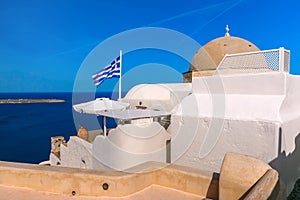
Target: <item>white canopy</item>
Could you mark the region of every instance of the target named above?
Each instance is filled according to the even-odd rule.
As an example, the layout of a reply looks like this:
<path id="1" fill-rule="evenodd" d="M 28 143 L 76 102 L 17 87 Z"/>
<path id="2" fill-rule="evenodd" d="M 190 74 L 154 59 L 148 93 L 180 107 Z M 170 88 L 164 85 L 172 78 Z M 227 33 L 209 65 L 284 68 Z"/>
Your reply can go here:
<path id="1" fill-rule="evenodd" d="M 111 100 L 107 98 L 96 98 L 98 99 L 88 102 L 74 105 L 73 107 L 75 111 L 82 113 L 89 114 L 94 114 L 102 117 L 103 123 L 102 121 L 104 135 L 106 136 L 107 131 L 106 124 L 106 117 L 108 117 L 118 119 L 131 119 L 146 118 L 163 116 L 170 115 L 170 112 L 151 110 L 141 110 L 133 109 L 125 110 L 131 105 L 128 103 Z"/>
<path id="2" fill-rule="evenodd" d="M 108 111 L 125 110 L 128 106 L 129 108 L 129 103 L 122 102 L 111 100 L 108 98 L 98 98 L 94 100 L 87 102 L 74 105 L 73 106 L 74 110 L 80 113 L 92 114 L 99 115 L 99 113 L 104 111 Z"/>

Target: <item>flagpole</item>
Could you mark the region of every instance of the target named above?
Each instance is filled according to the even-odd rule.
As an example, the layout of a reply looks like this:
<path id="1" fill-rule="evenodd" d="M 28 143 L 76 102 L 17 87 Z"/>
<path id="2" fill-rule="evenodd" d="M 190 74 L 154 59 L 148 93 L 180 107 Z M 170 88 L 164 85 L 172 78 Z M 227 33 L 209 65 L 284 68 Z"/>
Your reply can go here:
<path id="1" fill-rule="evenodd" d="M 120 71 L 119 86 L 119 101 L 121 98 L 122 85 L 121 87 L 122 80 L 122 50 L 120 50 Z"/>

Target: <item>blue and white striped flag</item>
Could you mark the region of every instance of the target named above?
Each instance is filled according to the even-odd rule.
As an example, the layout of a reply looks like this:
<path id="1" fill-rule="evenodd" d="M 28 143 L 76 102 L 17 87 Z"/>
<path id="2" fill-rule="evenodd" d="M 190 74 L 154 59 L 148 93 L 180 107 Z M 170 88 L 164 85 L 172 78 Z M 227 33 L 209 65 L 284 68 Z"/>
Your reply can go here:
<path id="1" fill-rule="evenodd" d="M 105 68 L 98 72 L 93 75 L 92 76 L 92 77 L 94 81 L 95 86 L 98 87 L 104 80 L 115 77 L 120 77 L 120 56 L 119 56 L 109 65 L 105 67 Z"/>

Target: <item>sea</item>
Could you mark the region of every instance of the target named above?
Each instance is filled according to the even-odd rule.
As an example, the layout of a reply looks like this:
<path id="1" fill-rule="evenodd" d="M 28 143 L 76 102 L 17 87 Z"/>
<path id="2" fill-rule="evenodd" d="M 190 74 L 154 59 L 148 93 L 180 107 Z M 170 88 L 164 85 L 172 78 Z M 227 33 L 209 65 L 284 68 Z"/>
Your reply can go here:
<path id="1" fill-rule="evenodd" d="M 73 120 L 72 107 L 72 92 L 69 93 L 0 93 L 0 99 L 62 99 L 66 101 L 62 103 L 28 103 L 6 104 L 0 104 L 0 160 L 2 161 L 21 162 L 37 164 L 43 161 L 49 160 L 49 156 L 51 148 L 51 136 L 64 136 L 67 141 L 70 136 L 76 135 L 77 133 L 76 127 Z M 104 93 L 98 94 L 95 96 L 110 97 L 112 93 Z"/>

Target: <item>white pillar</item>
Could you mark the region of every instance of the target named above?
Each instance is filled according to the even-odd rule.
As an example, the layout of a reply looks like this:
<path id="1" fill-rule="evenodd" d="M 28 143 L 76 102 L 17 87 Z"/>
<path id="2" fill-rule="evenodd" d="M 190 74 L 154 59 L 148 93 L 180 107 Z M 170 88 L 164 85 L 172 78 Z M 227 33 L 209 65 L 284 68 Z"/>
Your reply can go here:
<path id="1" fill-rule="evenodd" d="M 284 49 L 285 48 L 281 47 L 279 49 L 279 72 L 284 72 L 284 64 L 285 63 L 284 56 Z"/>
<path id="2" fill-rule="evenodd" d="M 104 137 L 108 136 L 107 135 L 107 131 L 106 122 L 106 116 L 102 116 L 102 120 L 103 132 Z"/>

